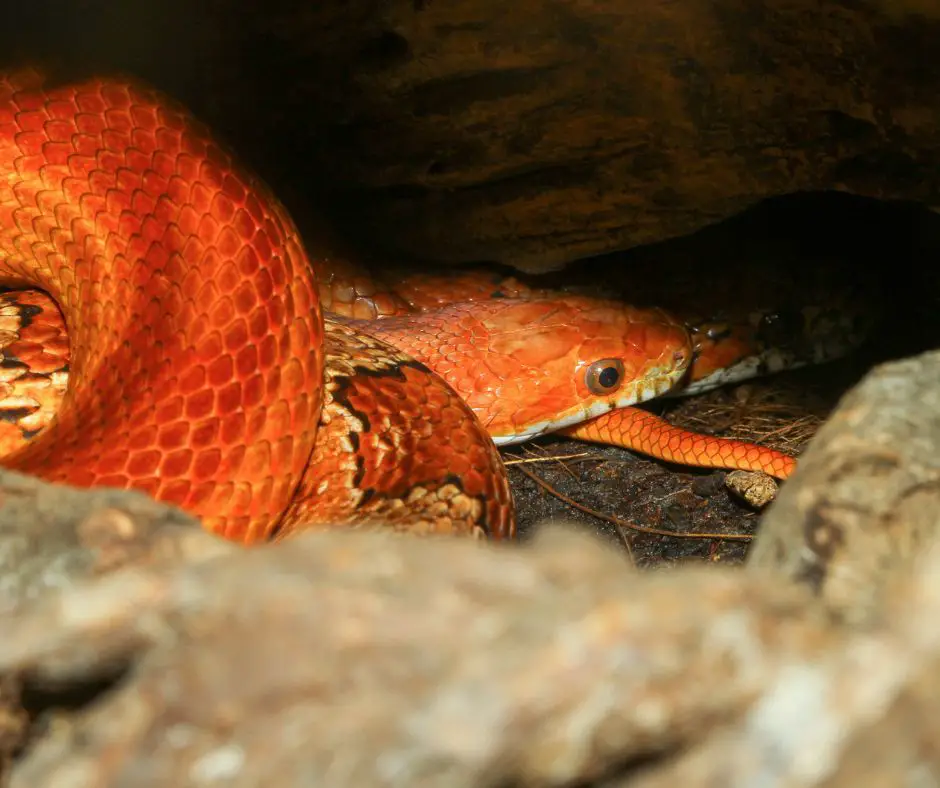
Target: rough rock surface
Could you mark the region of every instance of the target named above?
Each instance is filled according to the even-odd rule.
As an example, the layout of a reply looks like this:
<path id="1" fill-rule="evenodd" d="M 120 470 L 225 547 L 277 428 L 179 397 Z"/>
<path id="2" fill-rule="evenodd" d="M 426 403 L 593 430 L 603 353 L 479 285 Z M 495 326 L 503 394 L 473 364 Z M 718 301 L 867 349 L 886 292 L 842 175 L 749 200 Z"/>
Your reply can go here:
<path id="1" fill-rule="evenodd" d="M 879 615 L 886 587 L 908 576 L 913 562 L 937 539 L 939 527 L 940 463 L 936 447 L 940 444 L 940 354 L 934 353 L 877 368 L 845 398 L 800 459 L 799 483 L 785 489 L 762 523 L 760 536 L 749 555 L 750 570 L 763 574 L 769 569 L 779 569 L 788 577 L 811 587 L 832 611 L 854 620 Z"/>
<path id="2" fill-rule="evenodd" d="M 771 195 L 811 189 L 841 189 L 864 195 L 939 203 L 940 61 L 934 57 L 940 14 L 934 3 L 695 0 L 679 3 L 628 3 L 621 0 L 452 0 L 403 0 L 302 3 L 280 0 L 260 4 L 174 0 L 144 7 L 115 0 L 88 0 L 66 6 L 46 0 L 17 6 L 0 36 L 6 63 L 29 57 L 55 58 L 74 70 L 130 70 L 183 99 L 257 166 L 308 225 L 323 208 L 354 236 L 386 253 L 446 262 L 493 260 L 541 271 L 580 257 L 689 233 Z"/>
<path id="3" fill-rule="evenodd" d="M 940 699 L 936 673 L 940 652 L 940 548 L 925 514 L 936 510 L 924 447 L 936 436 L 935 410 L 900 408 L 940 379 L 940 352 L 879 369 L 843 403 L 773 507 L 749 570 L 697 567 L 637 573 L 617 550 L 555 527 L 522 547 L 369 533 L 310 534 L 250 551 L 230 547 L 193 528 L 179 515 L 131 494 L 61 490 L 59 519 L 38 530 L 21 514 L 6 519 L 4 510 L 36 495 L 41 484 L 4 473 L 1 546 L 20 544 L 28 532 L 37 558 L 56 566 L 79 550 L 100 558 L 100 544 L 140 537 L 139 548 L 45 588 L 45 593 L 12 594 L 0 617 L 0 673 L 24 698 L 41 696 L 45 704 L 27 703 L 33 722 L 13 749 L 8 785 L 227 785 L 496 786 L 508 784 L 630 786 L 849 786 L 876 773 L 880 784 L 898 784 L 916 772 L 931 784 L 940 778 L 932 710 Z M 829 593 L 827 584 L 809 583 L 789 557 L 805 555 L 807 526 L 820 522 L 814 502 L 829 495 L 841 536 L 838 576 L 864 575 L 866 582 Z M 865 492 L 851 509 L 839 500 L 845 464 L 839 457 L 852 450 Z M 56 695 L 85 686 L 86 700 L 63 711 Z M 16 704 L 8 697 L 4 707 L 15 721 Z M 872 543 L 885 559 L 871 561 Z M 867 587 L 879 589 L 874 606 Z"/>

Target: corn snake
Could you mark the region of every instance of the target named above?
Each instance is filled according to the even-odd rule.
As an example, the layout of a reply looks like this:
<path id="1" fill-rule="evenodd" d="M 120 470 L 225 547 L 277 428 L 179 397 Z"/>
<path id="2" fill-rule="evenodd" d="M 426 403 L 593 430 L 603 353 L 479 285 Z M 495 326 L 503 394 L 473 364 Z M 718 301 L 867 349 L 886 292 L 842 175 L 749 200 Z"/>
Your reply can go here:
<path id="1" fill-rule="evenodd" d="M 195 513 L 212 532 L 249 544 L 311 526 L 384 524 L 414 532 L 468 533 L 506 539 L 514 534 L 513 504 L 497 447 L 552 431 L 633 448 L 666 459 L 698 465 L 762 469 L 785 479 L 794 459 L 762 447 L 687 433 L 630 406 L 666 393 L 709 357 L 679 319 L 656 307 L 633 307 L 618 301 L 520 288 L 492 299 L 466 293 L 479 283 L 471 277 L 445 297 L 406 278 L 395 292 L 376 294 L 360 273 L 309 256 L 289 214 L 262 182 L 246 171 L 184 108 L 138 83 L 99 79 L 45 87 L 41 73 L 27 69 L 0 79 L 0 285 L 41 289 L 52 298 L 14 290 L 1 307 L 21 322 L 4 343 L 7 403 L 43 402 L 21 413 L 1 438 L 4 465 L 57 482 L 134 488 Z M 39 371 L 56 396 L 29 394 Z"/>

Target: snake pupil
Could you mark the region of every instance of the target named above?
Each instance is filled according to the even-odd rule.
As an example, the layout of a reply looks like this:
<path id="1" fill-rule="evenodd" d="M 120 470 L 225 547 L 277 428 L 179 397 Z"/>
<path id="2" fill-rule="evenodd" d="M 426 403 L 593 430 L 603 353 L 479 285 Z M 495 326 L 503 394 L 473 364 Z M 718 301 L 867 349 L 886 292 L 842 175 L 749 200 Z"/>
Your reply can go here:
<path id="1" fill-rule="evenodd" d="M 621 384 L 624 373 L 624 365 L 618 358 L 596 360 L 588 369 L 586 381 L 589 390 L 593 393 L 599 395 L 609 394 Z"/>
<path id="2" fill-rule="evenodd" d="M 619 376 L 618 371 L 613 367 L 607 367 L 598 375 L 598 380 L 601 386 L 605 388 L 610 388 L 617 384 Z"/>

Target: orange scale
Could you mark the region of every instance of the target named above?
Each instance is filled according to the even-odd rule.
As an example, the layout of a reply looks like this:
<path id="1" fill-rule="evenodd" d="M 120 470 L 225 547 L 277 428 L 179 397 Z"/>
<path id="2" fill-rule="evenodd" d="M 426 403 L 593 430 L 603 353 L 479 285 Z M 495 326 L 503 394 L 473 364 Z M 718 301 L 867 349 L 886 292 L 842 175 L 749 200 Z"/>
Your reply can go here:
<path id="1" fill-rule="evenodd" d="M 50 191 L 43 189 L 36 193 L 35 200 L 40 210 L 47 215 L 36 217 L 32 222 L 34 231 L 37 231 L 41 234 L 47 234 L 48 230 L 44 232 L 38 229 L 44 227 L 50 228 L 55 226 L 54 217 L 47 214 L 53 214 L 61 198 L 59 194 L 55 191 Z"/>
<path id="2" fill-rule="evenodd" d="M 244 282 L 234 291 L 234 301 L 237 311 L 241 314 L 249 314 L 258 304 L 259 299 L 254 284 L 250 282 Z"/>
<path id="3" fill-rule="evenodd" d="M 214 192 L 218 190 L 224 178 L 224 175 L 219 163 L 203 159 L 200 165 L 199 175 L 200 180 L 206 183 Z M 199 143 L 202 147 L 203 151 L 207 152 L 215 147 L 201 139 Z"/>
<path id="4" fill-rule="evenodd" d="M 149 169 L 143 174 L 141 185 L 143 190 L 151 199 L 155 201 L 165 196 L 168 185 L 168 178 L 152 169 Z"/>
<path id="5" fill-rule="evenodd" d="M 223 457 L 222 463 L 219 470 L 219 479 L 233 478 L 240 474 L 244 460 L 246 449 L 245 445 L 241 443 L 237 443 L 228 447 Z"/>
<path id="6" fill-rule="evenodd" d="M 193 309 L 198 309 L 200 314 L 204 314 L 217 293 L 214 283 L 210 282 L 202 283 L 197 272 L 189 270 L 180 283 L 180 290 L 192 305 Z M 211 252 L 207 251 L 204 256 L 208 256 Z"/>
<path id="7" fill-rule="evenodd" d="M 247 323 L 244 319 L 236 319 L 225 327 L 222 333 L 223 346 L 228 353 L 239 353 L 246 348 L 254 348 L 250 343 L 249 333 Z"/>
<path id="8" fill-rule="evenodd" d="M 192 419 L 201 419 L 206 417 L 213 413 L 215 404 L 215 392 L 210 389 L 202 389 L 186 397 L 184 412 L 187 418 Z"/>
<path id="9" fill-rule="evenodd" d="M 195 129 L 189 128 L 181 131 L 181 149 L 187 153 L 192 155 L 197 159 L 198 170 L 193 176 L 194 179 L 205 179 L 205 163 L 204 159 L 208 145 L 208 143 L 201 134 L 196 133 Z"/>
<path id="10" fill-rule="evenodd" d="M 156 444 L 161 450 L 169 450 L 181 448 L 185 445 L 190 436 L 190 424 L 186 421 L 174 421 L 170 423 L 163 423 L 158 416 L 157 421 L 163 425 L 157 429 Z"/>
<path id="11" fill-rule="evenodd" d="M 249 475 L 255 478 L 261 478 L 269 470 L 271 463 L 271 447 L 269 443 L 265 441 L 260 441 L 250 446 L 246 446 L 242 463 L 242 470 L 247 471 Z"/>
<path id="12" fill-rule="evenodd" d="M 268 320 L 268 312 L 266 306 L 259 306 L 252 311 L 248 316 L 248 326 L 250 338 L 254 341 L 260 341 L 266 337 L 270 332 L 271 326 Z"/>
<path id="13" fill-rule="evenodd" d="M 294 463 L 294 438 L 290 435 L 286 435 L 274 443 L 273 452 L 273 461 L 271 473 L 277 476 L 287 476 Z"/>
<path id="14" fill-rule="evenodd" d="M 250 245 L 244 245 L 239 251 L 235 258 L 235 261 L 242 276 L 249 277 L 256 277 L 261 269 L 261 265 L 259 257 L 255 249 Z M 270 276 L 265 272 L 266 281 L 270 282 Z M 264 297 L 265 301 L 270 296 L 270 292 Z"/>
<path id="15" fill-rule="evenodd" d="M 16 135 L 16 144 L 22 148 L 25 154 L 16 162 L 17 169 L 22 168 L 25 170 L 33 170 L 41 168 L 44 163 L 44 158 L 41 153 L 42 137 L 33 135 L 32 139 L 27 135 Z M 27 153 L 31 148 L 35 148 L 37 152 L 33 153 Z"/>
<path id="16" fill-rule="evenodd" d="M 197 453 L 192 464 L 192 478 L 197 482 L 205 481 L 215 477 L 221 465 L 222 456 L 221 451 L 217 448 L 210 448 Z"/>
<path id="17" fill-rule="evenodd" d="M 294 407 L 294 422 L 291 426 L 290 431 L 291 435 L 295 435 L 299 432 L 309 430 L 314 421 L 314 413 L 320 402 L 319 397 L 304 397 L 297 400 Z"/>
<path id="18" fill-rule="evenodd" d="M 179 377 L 179 393 L 184 397 L 202 391 L 206 384 L 206 369 L 202 364 L 198 364 L 183 371 Z"/>
<path id="19" fill-rule="evenodd" d="M 117 194 L 115 195 L 121 199 L 123 208 L 128 208 L 134 193 L 140 186 L 142 177 L 140 173 L 130 169 L 125 166 L 123 160 L 117 164 L 115 172 Z"/>
<path id="20" fill-rule="evenodd" d="M 255 248 L 260 258 L 269 262 L 274 258 L 274 249 L 266 231 L 263 227 L 259 227 L 251 241 L 252 246 Z M 265 222 L 265 217 L 262 215 L 258 220 L 260 225 Z"/>
<path id="21" fill-rule="evenodd" d="M 217 224 L 210 213 L 212 200 L 214 192 L 203 183 L 195 180 L 192 184 L 190 191 L 190 200 L 194 209 L 200 215 L 200 230 L 199 234 L 207 244 L 211 244 L 218 229 Z"/>
<path id="22" fill-rule="evenodd" d="M 265 211 L 260 200 L 258 195 L 252 192 L 249 192 L 243 202 L 244 206 L 252 220 L 259 226 L 264 221 Z"/>
<path id="23" fill-rule="evenodd" d="M 288 278 L 287 271 L 283 262 L 278 256 L 273 256 L 269 258 L 268 270 L 275 285 L 279 290 L 283 288 Z"/>
<path id="24" fill-rule="evenodd" d="M 216 414 L 223 417 L 239 410 L 242 405 L 242 386 L 240 382 L 235 381 L 219 389 L 216 396 L 216 406 L 215 410 Z"/>
<path id="25" fill-rule="evenodd" d="M 233 299 L 229 296 L 225 296 L 219 298 L 209 306 L 208 317 L 211 324 L 214 328 L 223 329 L 236 318 L 236 311 Z"/>
<path id="26" fill-rule="evenodd" d="M 211 501 L 214 492 L 217 485 L 214 479 L 213 480 L 205 481 L 199 484 L 191 485 L 187 497 L 188 505 L 192 507 L 203 507 Z"/>
<path id="27" fill-rule="evenodd" d="M 231 225 L 232 220 L 236 212 L 236 206 L 230 197 L 223 192 L 219 192 L 214 195 L 210 209 L 214 216 L 226 225 L 224 231 L 229 232 L 237 237 L 239 235 Z"/>
<path id="28" fill-rule="evenodd" d="M 134 147 L 132 138 L 128 136 L 127 143 L 128 147 L 125 151 L 125 166 L 130 168 L 131 174 L 129 177 L 134 177 L 136 185 L 135 188 L 139 188 L 142 184 L 146 173 L 150 170 L 151 162 L 151 155 Z"/>
<path id="29" fill-rule="evenodd" d="M 112 108 L 128 109 L 131 105 L 130 90 L 129 86 L 125 86 L 117 83 L 106 83 L 101 85 L 100 92 L 105 104 L 109 109 L 105 111 L 116 111 Z"/>
<path id="30" fill-rule="evenodd" d="M 155 148 L 152 153 L 152 175 L 161 178 L 164 185 L 163 192 L 168 192 L 172 195 L 172 189 L 180 186 L 182 182 L 179 178 L 175 177 L 177 170 L 177 158 L 159 143 L 159 137 L 155 135 Z M 174 202 L 181 202 L 174 198 Z"/>
<path id="31" fill-rule="evenodd" d="M 220 433 L 222 420 L 214 416 L 203 420 L 193 427 L 190 436 L 190 445 L 196 449 L 202 449 L 213 445 L 216 441 Z"/>
<path id="32" fill-rule="evenodd" d="M 207 381 L 210 386 L 219 387 L 230 383 L 235 375 L 234 361 L 230 355 L 222 355 L 211 361 L 206 368 L 207 376 Z"/>
<path id="33" fill-rule="evenodd" d="M 246 420 L 243 412 L 239 411 L 234 413 L 228 414 L 220 420 L 213 420 L 215 424 L 218 424 L 218 429 L 213 431 L 213 435 L 218 434 L 220 440 L 224 445 L 229 446 L 244 440 L 246 431 Z"/>
<path id="34" fill-rule="evenodd" d="M 127 448 L 131 451 L 137 451 L 144 450 L 156 444 L 158 440 L 158 427 L 154 424 L 148 424 L 131 432 L 127 441 Z"/>
<path id="35" fill-rule="evenodd" d="M 238 346 L 234 361 L 235 374 L 240 380 L 245 380 L 252 376 L 258 368 L 258 349 L 253 345 L 247 344 L 247 342 L 230 343 L 227 337 L 225 345 L 228 350 Z M 244 331 L 244 336 L 247 341 L 247 332 L 244 328 L 244 323 L 239 324 Z"/>
<path id="36" fill-rule="evenodd" d="M 186 123 L 182 115 L 178 112 L 166 106 L 160 106 L 158 114 L 161 124 L 169 129 L 179 132 L 185 129 Z"/>
<path id="37" fill-rule="evenodd" d="M 100 486 L 119 488 L 127 488 L 133 479 L 125 474 L 117 473 L 113 474 L 103 474 L 96 477 L 94 483 Z"/>
<path id="38" fill-rule="evenodd" d="M 277 339 L 270 334 L 263 337 L 257 346 L 259 353 L 259 369 L 265 373 L 272 373 L 277 374 L 277 365 L 279 360 L 278 345 Z M 279 384 L 279 377 L 277 381 Z"/>
<path id="39" fill-rule="evenodd" d="M 217 286 L 220 293 L 229 294 L 233 293 L 242 283 L 242 279 L 234 262 L 217 248 L 216 253 L 220 255 L 220 264 L 217 272 L 213 279 L 213 281 Z"/>
<path id="40" fill-rule="evenodd" d="M 243 403 L 246 408 L 252 408 L 256 407 L 262 403 L 264 398 L 266 389 L 264 377 L 260 374 L 256 374 L 249 378 L 242 384 L 243 396 Z"/>
<path id="41" fill-rule="evenodd" d="M 95 141 L 89 137 L 80 136 L 74 140 L 75 152 L 69 157 L 68 164 L 69 172 L 76 180 L 69 184 L 69 195 L 76 199 L 80 199 L 85 196 L 93 173 L 98 164 L 94 157 Z"/>
<path id="42" fill-rule="evenodd" d="M 74 103 L 80 113 L 77 118 L 83 122 L 93 126 L 104 127 L 104 113 L 106 109 L 106 105 L 102 96 L 89 92 L 81 92 L 75 96 Z M 94 133 L 93 129 L 88 133 Z"/>
<path id="43" fill-rule="evenodd" d="M 265 428 L 264 432 L 268 435 L 283 435 L 291 429 L 291 410 L 288 406 L 287 402 L 283 400 L 279 400 L 269 405 L 264 423 Z"/>
<path id="44" fill-rule="evenodd" d="M 76 120 L 77 116 L 75 103 L 69 100 L 51 99 L 45 103 L 45 110 L 50 120 L 45 125 L 46 131 L 50 138 L 57 141 L 69 141 L 77 130 Z"/>
<path id="45" fill-rule="evenodd" d="M 264 329 L 265 334 L 271 330 L 273 326 L 278 326 L 283 325 L 286 321 L 286 310 L 285 305 L 281 299 L 271 299 L 265 306 L 267 312 Z M 252 311 L 253 318 L 255 313 Z"/>
<path id="46" fill-rule="evenodd" d="M 61 182 L 62 177 L 68 173 L 68 169 L 69 158 L 73 152 L 73 146 L 66 142 L 50 142 L 45 143 L 42 147 L 42 153 L 46 159 L 46 163 L 44 171 L 44 177 L 48 179 L 51 178 L 56 182 Z M 58 166 L 66 168 L 64 172 L 52 173 L 49 168 Z M 54 183 L 47 180 L 45 185 L 52 187 Z"/>
<path id="47" fill-rule="evenodd" d="M 155 450 L 150 450 L 142 452 L 134 453 L 130 456 L 126 466 L 127 475 L 133 478 L 153 476 L 161 462 L 162 452 Z"/>
<path id="48" fill-rule="evenodd" d="M 253 278 L 253 283 L 259 299 L 263 302 L 265 302 L 274 295 L 274 281 L 266 269 L 263 268 L 256 272 Z M 239 266 L 243 274 L 244 270 Z"/>
<path id="49" fill-rule="evenodd" d="M 179 479 L 187 475 L 193 463 L 194 456 L 192 450 L 184 448 L 169 453 L 162 456 L 159 466 L 159 472 L 161 477 L 167 479 Z"/>
<path id="50" fill-rule="evenodd" d="M 47 121 L 48 117 L 44 104 L 40 104 L 34 108 L 26 109 L 22 109 L 17 115 L 16 121 L 19 128 L 24 132 L 41 132 Z"/>
<path id="51" fill-rule="evenodd" d="M 137 104 L 129 108 L 129 113 L 135 132 L 149 132 L 155 130 L 159 125 L 155 108 Z"/>
<path id="52" fill-rule="evenodd" d="M 94 475 L 106 475 L 115 474 L 123 472 L 131 456 L 130 450 L 123 448 L 104 453 L 96 459 Z"/>
<path id="53" fill-rule="evenodd" d="M 156 479 L 156 490 L 151 494 L 163 501 L 184 508 L 189 499 L 193 486 L 191 481 L 185 478 L 164 478 Z"/>
<path id="54" fill-rule="evenodd" d="M 145 216 L 152 212 L 157 203 L 155 199 L 144 191 L 138 189 L 131 200 L 131 210 L 135 212 L 138 216 Z M 163 237 L 163 226 L 162 222 L 157 222 L 151 218 L 143 222 L 144 233 L 144 237 L 151 241 Z"/>
<path id="55" fill-rule="evenodd" d="M 192 205 L 184 204 L 179 213 L 177 220 L 177 224 L 182 235 L 188 239 L 187 243 L 189 251 L 187 255 L 187 248 L 180 250 L 183 255 L 189 257 L 194 257 L 198 255 L 198 250 L 202 249 L 202 242 L 196 239 L 191 239 L 198 231 L 201 218 L 201 214 L 194 209 Z M 178 201 L 183 202 L 188 199 L 188 195 L 182 195 L 182 187 L 176 189 Z"/>
<path id="56" fill-rule="evenodd" d="M 195 180 L 195 174 L 198 166 L 194 159 L 183 152 L 183 143 L 182 136 L 179 130 L 167 126 L 163 126 L 154 131 L 155 141 L 156 147 L 160 150 L 175 156 L 178 159 L 185 156 L 188 162 L 193 166 L 189 169 L 183 171 L 177 163 L 177 172 L 186 176 L 190 180 Z"/>

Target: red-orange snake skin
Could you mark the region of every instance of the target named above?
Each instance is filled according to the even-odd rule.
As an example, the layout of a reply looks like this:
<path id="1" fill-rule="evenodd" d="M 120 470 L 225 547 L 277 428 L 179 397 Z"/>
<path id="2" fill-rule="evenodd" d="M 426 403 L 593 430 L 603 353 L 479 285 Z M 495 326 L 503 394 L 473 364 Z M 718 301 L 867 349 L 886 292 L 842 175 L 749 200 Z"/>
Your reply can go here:
<path id="1" fill-rule="evenodd" d="M 57 415 L 37 436 L 2 459 L 4 466 L 71 485 L 135 488 L 192 512 L 212 531 L 245 543 L 282 535 L 300 526 L 384 523 L 410 531 L 467 533 L 503 538 L 514 534 L 514 515 L 505 471 L 492 440 L 546 420 L 538 408 L 553 407 L 565 415 L 550 426 L 590 440 L 621 443 L 670 460 L 715 466 L 761 468 L 784 478 L 792 468 L 792 458 L 745 444 L 733 444 L 680 431 L 637 409 L 610 409 L 661 394 L 690 363 L 688 340 L 681 328 L 660 312 L 600 304 L 604 319 L 586 316 L 588 304 L 537 299 L 492 305 L 455 305 L 443 316 L 388 318 L 366 333 L 360 323 L 325 316 L 315 273 L 330 281 L 320 261 L 309 259 L 291 218 L 266 187 L 238 164 L 187 111 L 138 83 L 97 79 L 52 87 L 34 70 L 0 76 L 0 285 L 43 289 L 57 301 L 69 336 L 68 388 Z M 603 364 L 585 374 L 584 359 L 615 359 L 632 401 L 604 388 Z M 54 359 L 65 341 L 38 318 L 32 331 Z M 553 349 L 559 336 L 579 349 L 580 357 Z M 485 371 L 503 380 L 496 395 L 486 388 Z M 546 393 L 542 403 L 520 401 L 532 391 Z M 561 383 L 548 376 L 562 370 Z"/>

